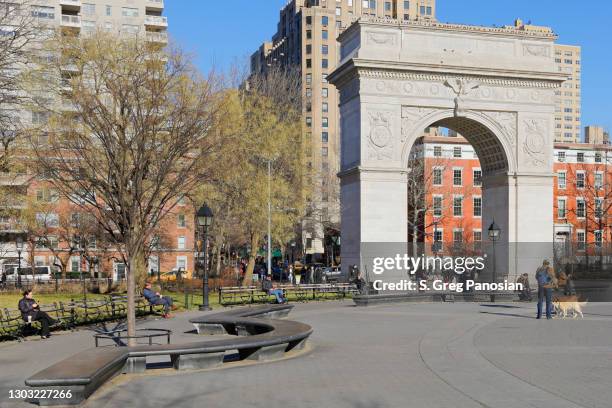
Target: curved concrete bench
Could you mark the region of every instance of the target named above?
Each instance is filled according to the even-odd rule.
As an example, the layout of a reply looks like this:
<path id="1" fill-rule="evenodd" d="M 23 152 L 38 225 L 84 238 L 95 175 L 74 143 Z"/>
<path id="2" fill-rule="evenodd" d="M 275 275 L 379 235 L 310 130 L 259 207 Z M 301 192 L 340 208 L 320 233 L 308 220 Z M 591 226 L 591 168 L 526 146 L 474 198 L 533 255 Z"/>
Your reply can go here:
<path id="1" fill-rule="evenodd" d="M 169 356 L 174 368 L 178 370 L 199 369 L 217 367 L 223 364 L 227 351 L 238 350 L 238 359 L 265 361 L 279 358 L 289 351 L 303 348 L 312 331 L 310 326 L 299 322 L 283 320 L 266 319 L 262 317 L 288 313 L 292 307 L 287 305 L 264 305 L 259 307 L 237 309 L 192 319 L 192 323 L 201 327 L 222 327 L 226 333 L 238 335 L 236 337 L 210 341 L 202 341 L 183 344 L 89 349 L 61 361 L 37 373 L 25 381 L 26 385 L 47 390 L 70 391 L 70 397 L 54 399 L 39 399 L 32 401 L 42 406 L 57 405 L 73 405 L 78 404 L 87 398 L 104 383 L 119 373 L 134 373 L 146 371 L 146 356 Z"/>

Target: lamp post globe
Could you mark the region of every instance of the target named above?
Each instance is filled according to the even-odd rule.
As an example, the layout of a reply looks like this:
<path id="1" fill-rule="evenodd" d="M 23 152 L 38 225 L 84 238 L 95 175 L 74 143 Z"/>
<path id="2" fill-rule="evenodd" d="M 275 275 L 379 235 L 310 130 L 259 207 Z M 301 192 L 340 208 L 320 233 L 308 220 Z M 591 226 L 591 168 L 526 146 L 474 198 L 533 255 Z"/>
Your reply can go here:
<path id="1" fill-rule="evenodd" d="M 198 262 L 203 248 L 203 260 L 201 265 L 203 269 L 203 287 L 202 289 L 203 301 L 199 308 L 200 311 L 205 311 L 210 310 L 209 301 L 208 271 L 207 256 L 207 239 L 208 229 L 212 224 L 214 215 L 211 209 L 205 204 L 203 204 L 196 213 L 197 222 L 199 228 L 203 229 L 203 239 L 202 248 L 198 248 Z"/>

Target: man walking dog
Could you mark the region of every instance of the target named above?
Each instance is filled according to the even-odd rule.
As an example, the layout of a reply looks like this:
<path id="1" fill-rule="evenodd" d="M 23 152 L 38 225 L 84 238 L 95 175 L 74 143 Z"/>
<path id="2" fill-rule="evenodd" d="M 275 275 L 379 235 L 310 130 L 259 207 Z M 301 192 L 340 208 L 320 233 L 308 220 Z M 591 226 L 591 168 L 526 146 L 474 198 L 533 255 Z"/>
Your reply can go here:
<path id="1" fill-rule="evenodd" d="M 536 273 L 536 279 L 538 283 L 538 292 L 537 315 L 537 319 L 540 319 L 542 315 L 542 305 L 545 299 L 546 307 L 546 319 L 552 319 L 552 293 L 553 289 L 556 285 L 556 279 L 553 268 L 550 265 L 549 261 L 545 259 L 542 265 L 538 269 Z"/>

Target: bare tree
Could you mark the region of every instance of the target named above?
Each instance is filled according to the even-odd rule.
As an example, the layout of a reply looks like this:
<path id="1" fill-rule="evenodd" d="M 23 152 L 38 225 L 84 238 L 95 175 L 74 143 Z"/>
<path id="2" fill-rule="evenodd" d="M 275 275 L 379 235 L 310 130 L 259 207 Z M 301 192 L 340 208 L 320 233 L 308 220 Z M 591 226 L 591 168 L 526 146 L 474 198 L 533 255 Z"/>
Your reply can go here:
<path id="1" fill-rule="evenodd" d="M 31 2 L 24 0 L 14 0 L 8 1 L 0 0 L 0 144 L 0 171 L 8 173 L 12 167 L 13 150 L 21 128 L 20 114 L 19 109 L 23 105 L 25 97 L 21 81 L 21 72 L 33 62 L 35 53 L 33 49 L 43 37 L 45 31 L 41 29 L 35 17 L 35 10 L 31 9 Z"/>
<path id="2" fill-rule="evenodd" d="M 38 166 L 49 175 L 49 181 L 75 204 L 92 214 L 122 255 L 126 268 L 128 295 L 128 334 L 135 334 L 135 298 L 137 278 L 145 279 L 144 257 L 145 248 L 159 222 L 172 210 L 183 193 L 192 189 L 201 179 L 218 142 L 212 130 L 218 111 L 218 102 L 213 82 L 200 77 L 180 51 L 155 49 L 140 37 L 127 38 L 99 32 L 87 38 L 60 36 L 54 41 L 57 58 L 39 70 L 31 72 L 29 80 L 33 95 L 45 88 L 45 98 L 33 98 L 37 108 L 49 114 L 49 123 L 31 131 Z M 50 132 L 47 145 L 40 145 L 35 137 L 43 132 Z M 52 110 L 51 106 L 64 106 L 63 111 Z"/>

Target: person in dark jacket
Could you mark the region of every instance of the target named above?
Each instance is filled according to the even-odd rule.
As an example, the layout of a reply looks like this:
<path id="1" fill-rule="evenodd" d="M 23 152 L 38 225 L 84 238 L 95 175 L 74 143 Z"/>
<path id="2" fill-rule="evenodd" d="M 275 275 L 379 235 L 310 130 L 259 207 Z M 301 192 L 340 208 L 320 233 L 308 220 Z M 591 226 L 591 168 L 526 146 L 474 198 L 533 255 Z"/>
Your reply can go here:
<path id="1" fill-rule="evenodd" d="M 170 309 L 174 309 L 173 302 L 172 298 L 163 296 L 158 292 L 154 292 L 152 289 L 152 285 L 150 282 L 146 282 L 145 287 L 143 291 L 143 295 L 148 302 L 152 305 L 164 305 L 164 318 L 169 318 L 174 317 L 169 313 Z"/>
<path id="2" fill-rule="evenodd" d="M 30 323 L 33 321 L 39 321 L 41 324 L 41 338 L 46 339 L 50 337 L 50 327 L 54 325 L 57 322 L 46 313 L 41 311 L 39 306 L 33 298 L 31 289 L 23 292 L 23 298 L 19 301 L 18 306 L 24 321 Z"/>
<path id="3" fill-rule="evenodd" d="M 269 275 L 267 275 L 262 282 L 262 291 L 275 296 L 277 303 L 281 304 L 287 302 L 284 297 L 283 290 L 276 288 Z"/>

